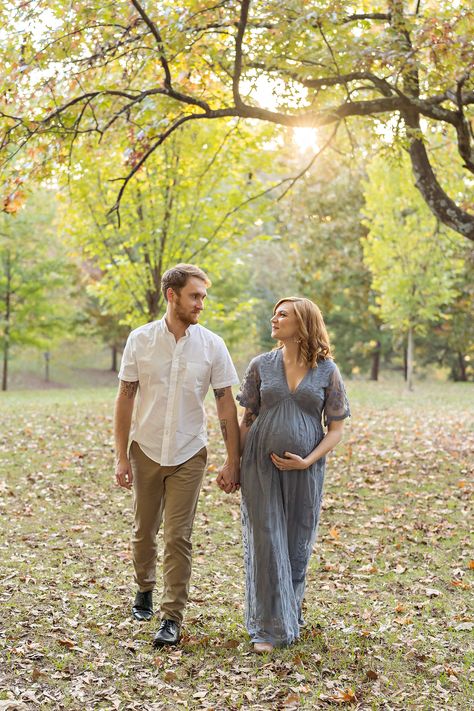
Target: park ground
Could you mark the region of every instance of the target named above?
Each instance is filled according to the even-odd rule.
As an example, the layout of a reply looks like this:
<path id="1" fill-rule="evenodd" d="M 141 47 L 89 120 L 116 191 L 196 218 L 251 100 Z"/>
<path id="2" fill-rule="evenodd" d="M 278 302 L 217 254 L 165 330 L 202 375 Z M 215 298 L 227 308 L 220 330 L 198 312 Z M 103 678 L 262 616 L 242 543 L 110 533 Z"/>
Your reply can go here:
<path id="1" fill-rule="evenodd" d="M 243 574 L 241 557 L 239 495 L 224 496 L 212 482 L 224 456 L 213 405 L 209 400 L 210 460 L 195 522 L 193 583 L 180 647 L 156 652 L 150 643 L 158 621 L 141 625 L 131 622 L 129 610 L 133 592 L 130 547 L 130 494 L 113 486 L 112 419 L 113 388 L 20 390 L 1 394 L 0 482 L 0 562 L 2 582 L 0 628 L 0 709 L 106 709 L 150 711 L 172 710 L 349 709 L 397 711 L 468 711 L 474 707 L 474 614 L 473 610 L 474 558 L 468 527 L 472 524 L 474 385 L 421 382 L 413 394 L 405 392 L 401 383 L 348 382 L 353 414 L 342 445 L 329 457 L 321 525 L 309 571 L 305 615 L 307 624 L 297 645 L 258 658 L 252 653 L 243 623 Z"/>

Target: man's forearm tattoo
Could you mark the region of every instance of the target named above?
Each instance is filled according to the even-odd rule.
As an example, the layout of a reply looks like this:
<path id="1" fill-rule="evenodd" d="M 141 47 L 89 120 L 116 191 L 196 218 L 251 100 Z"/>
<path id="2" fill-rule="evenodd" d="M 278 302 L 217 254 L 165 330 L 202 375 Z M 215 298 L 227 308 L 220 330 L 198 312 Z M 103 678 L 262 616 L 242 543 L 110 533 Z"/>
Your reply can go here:
<path id="1" fill-rule="evenodd" d="M 215 399 L 217 400 L 221 398 L 225 395 L 225 388 L 221 388 L 219 389 L 214 389 L 213 393 L 214 391 Z"/>
<path id="2" fill-rule="evenodd" d="M 225 419 L 220 419 L 220 425 L 222 434 L 224 441 L 227 441 L 227 420 Z"/>
<path id="3" fill-rule="evenodd" d="M 138 389 L 139 382 L 137 381 L 133 382 L 121 381 L 120 393 L 129 399 L 133 399 L 135 396 Z"/>
<path id="4" fill-rule="evenodd" d="M 246 411 L 244 418 L 244 423 L 248 429 L 250 427 L 256 419 L 256 415 L 250 411 Z"/>

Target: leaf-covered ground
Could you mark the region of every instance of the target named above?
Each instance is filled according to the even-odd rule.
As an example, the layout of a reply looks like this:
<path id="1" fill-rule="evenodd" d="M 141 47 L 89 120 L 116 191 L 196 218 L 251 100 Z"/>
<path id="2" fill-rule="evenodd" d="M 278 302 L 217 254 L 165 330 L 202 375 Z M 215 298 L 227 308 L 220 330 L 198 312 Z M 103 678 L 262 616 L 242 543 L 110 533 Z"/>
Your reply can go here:
<path id="1" fill-rule="evenodd" d="M 472 523 L 473 399 L 473 385 L 423 385 L 411 396 L 394 386 L 358 383 L 349 387 L 354 412 L 343 443 L 329 460 L 322 520 L 308 578 L 304 632 L 299 644 L 260 658 L 252 653 L 242 621 L 243 592 L 238 495 L 226 497 L 212 483 L 223 454 L 211 401 L 209 408 L 211 439 L 210 470 L 201 496 L 195 529 L 193 583 L 181 647 L 157 652 L 150 645 L 158 621 L 140 625 L 130 620 L 129 609 L 134 590 L 129 542 L 131 524 L 130 495 L 112 486 L 112 390 L 64 391 L 2 395 L 0 515 L 1 528 L 0 709 L 193 709 L 304 709 L 467 710 L 474 707 L 473 598 L 474 557 L 468 530 Z"/>

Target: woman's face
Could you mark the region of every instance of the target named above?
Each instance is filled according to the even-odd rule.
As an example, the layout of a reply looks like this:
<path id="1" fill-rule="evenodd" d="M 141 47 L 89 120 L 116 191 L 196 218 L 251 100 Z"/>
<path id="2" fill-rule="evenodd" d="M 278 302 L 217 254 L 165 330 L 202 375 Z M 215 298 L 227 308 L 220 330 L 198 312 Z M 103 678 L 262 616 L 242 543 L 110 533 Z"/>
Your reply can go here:
<path id="1" fill-rule="evenodd" d="M 299 327 L 293 303 L 291 302 L 281 302 L 278 306 L 271 320 L 272 331 L 271 332 L 271 337 L 281 341 L 290 340 L 297 340 L 299 333 Z"/>

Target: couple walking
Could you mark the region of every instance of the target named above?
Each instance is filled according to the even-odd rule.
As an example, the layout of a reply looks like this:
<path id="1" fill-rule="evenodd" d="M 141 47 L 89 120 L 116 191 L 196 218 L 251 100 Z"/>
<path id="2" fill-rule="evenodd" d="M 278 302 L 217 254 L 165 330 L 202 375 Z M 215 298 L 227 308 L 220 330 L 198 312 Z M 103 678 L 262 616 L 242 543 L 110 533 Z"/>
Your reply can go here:
<path id="1" fill-rule="evenodd" d="M 165 317 L 134 330 L 129 337 L 123 354 L 114 420 L 117 484 L 134 492 L 133 559 L 137 591 L 131 614 L 138 620 L 150 620 L 153 614 L 152 594 L 156 583 L 156 537 L 163 518 L 164 524 L 163 590 L 160 608 L 161 623 L 153 641 L 155 647 L 178 644 L 191 573 L 191 533 L 207 457 L 204 400 L 210 384 L 213 389 L 227 458 L 217 477 L 217 485 L 228 494 L 241 488 L 246 592 L 245 622 L 256 653 L 293 643 L 299 636 L 306 572 L 317 529 L 321 504 L 326 454 L 338 444 L 349 409 L 342 380 L 332 358 L 326 329 L 319 309 L 310 300 L 291 296 L 276 303 L 271 321 L 272 335 L 279 343 L 276 349 L 253 358 L 247 369 L 237 399 L 245 409 L 239 426 L 231 387 L 239 381 L 223 339 L 198 324 L 210 282 L 206 274 L 194 265 L 180 264 L 163 274 L 162 289 L 167 305 Z"/>

